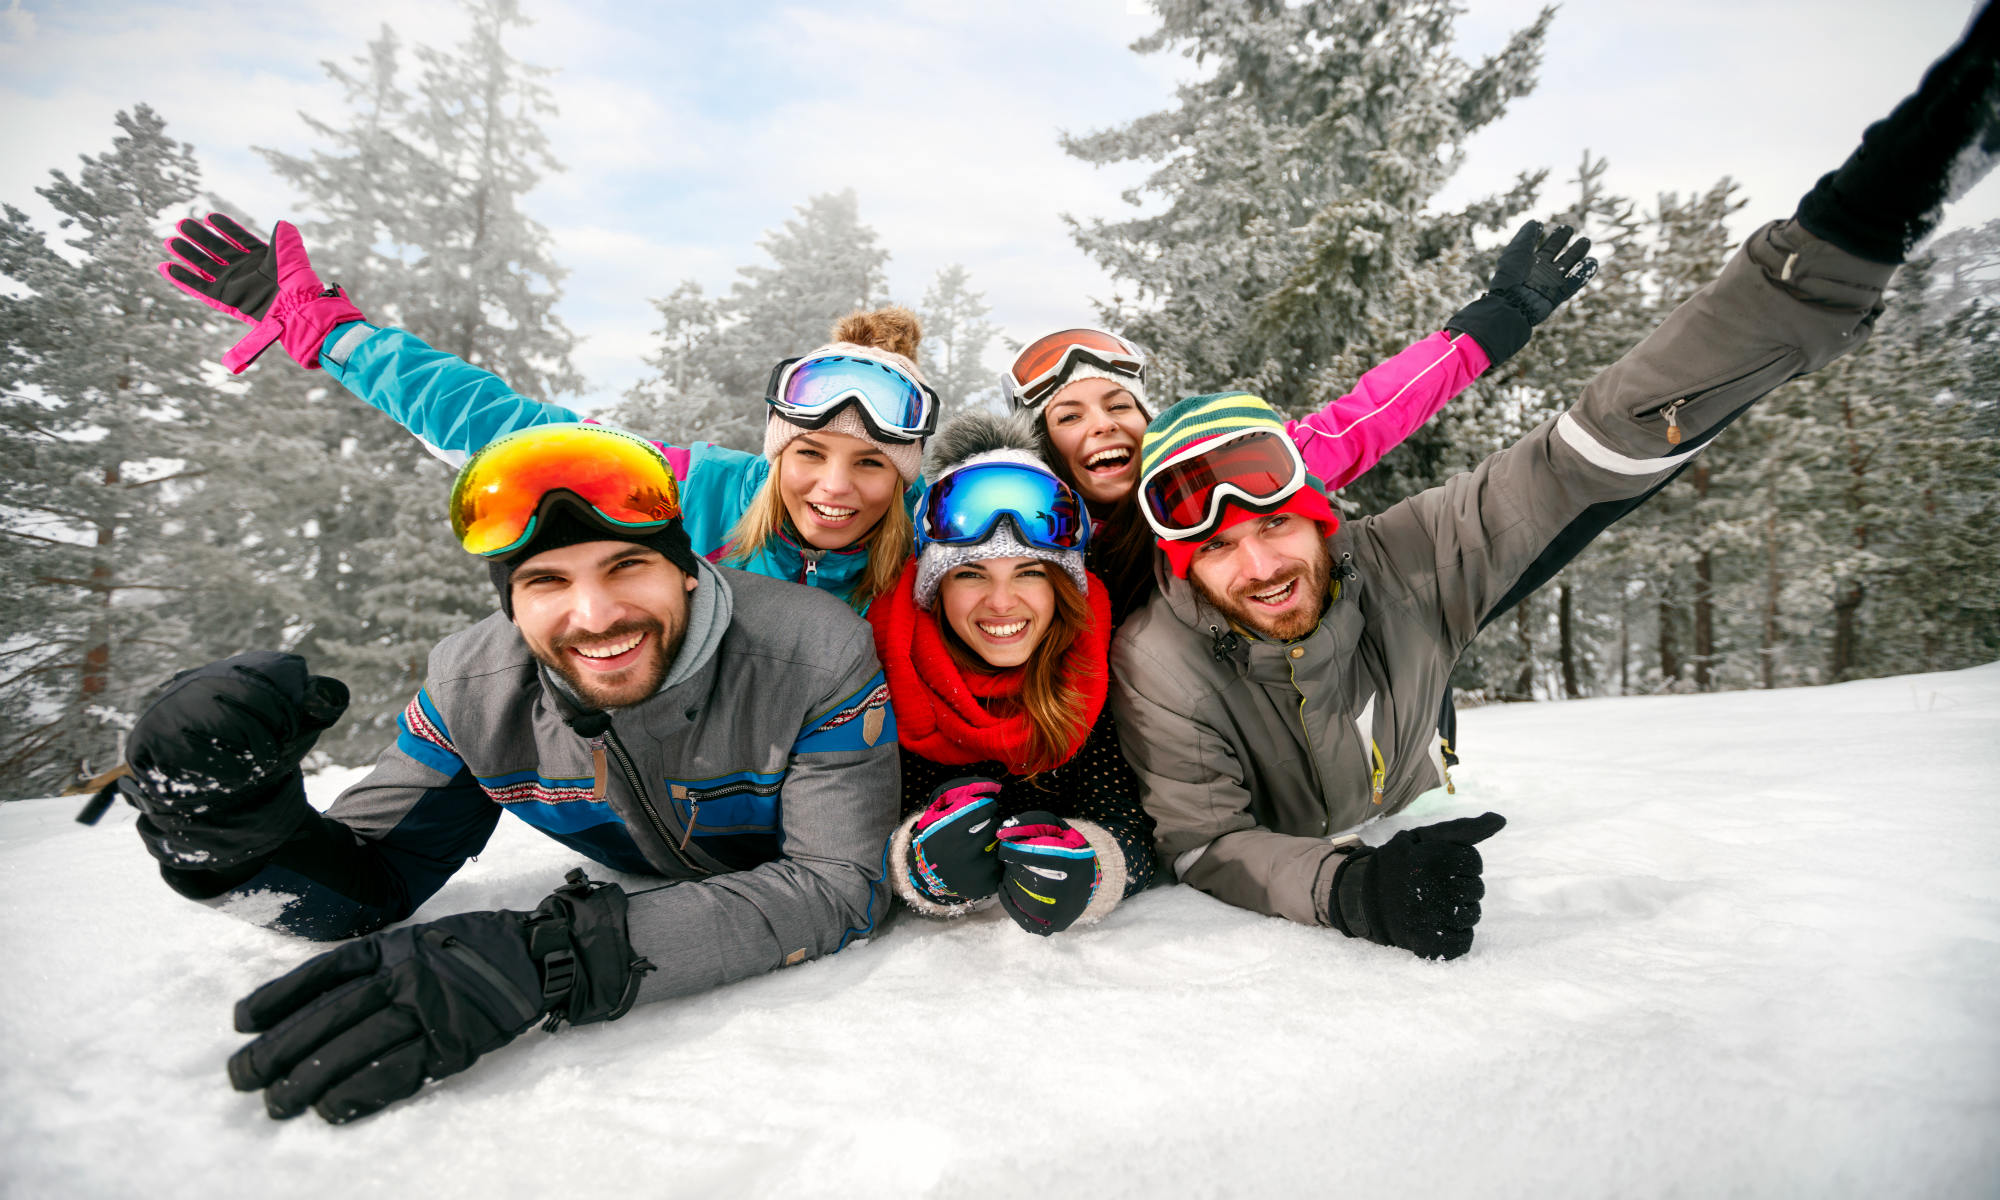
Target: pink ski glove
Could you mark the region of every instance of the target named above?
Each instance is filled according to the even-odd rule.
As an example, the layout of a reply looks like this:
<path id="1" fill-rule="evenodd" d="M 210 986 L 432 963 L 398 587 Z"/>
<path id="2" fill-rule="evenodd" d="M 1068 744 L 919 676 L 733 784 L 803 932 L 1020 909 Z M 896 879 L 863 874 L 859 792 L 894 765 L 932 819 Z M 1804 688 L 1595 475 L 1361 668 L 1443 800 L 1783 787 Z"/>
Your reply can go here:
<path id="1" fill-rule="evenodd" d="M 319 349 L 327 334 L 337 325 L 365 319 L 337 285 L 323 285 L 312 267 L 297 228 L 289 222 L 279 222 L 268 245 L 224 214 L 211 214 L 206 222 L 185 219 L 177 226 L 181 235 L 164 243 L 176 261 L 159 264 L 161 273 L 171 284 L 212 307 L 253 325 L 252 332 L 228 351 L 221 361 L 233 373 L 240 373 L 274 342 L 280 342 L 294 361 L 309 369 L 319 366 Z"/>

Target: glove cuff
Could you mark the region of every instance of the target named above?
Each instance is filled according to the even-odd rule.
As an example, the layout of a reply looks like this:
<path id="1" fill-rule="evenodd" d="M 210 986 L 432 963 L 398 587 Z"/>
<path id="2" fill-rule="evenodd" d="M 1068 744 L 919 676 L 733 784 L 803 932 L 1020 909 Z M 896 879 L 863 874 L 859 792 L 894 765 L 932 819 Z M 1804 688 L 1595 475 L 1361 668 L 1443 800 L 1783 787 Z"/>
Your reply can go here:
<path id="1" fill-rule="evenodd" d="M 552 1030 L 562 1023 L 578 1025 L 621 1018 L 635 1003 L 644 975 L 658 968 L 633 950 L 629 940 L 627 895 L 616 883 L 592 883 L 580 868 L 569 872 L 565 885 L 548 896 L 526 922 L 528 953 L 535 962 L 542 981 L 542 1002 L 550 1017 L 546 1027 Z"/>
<path id="2" fill-rule="evenodd" d="M 971 901 L 939 899 L 932 894 L 915 871 L 914 835 L 916 823 L 922 814 L 922 810 L 903 820 L 891 836 L 888 871 L 894 893 L 917 912 L 928 917 L 956 917 L 965 915 L 990 905 L 995 899 L 991 896 Z"/>
<path id="3" fill-rule="evenodd" d="M 1531 339 L 1533 326 L 1525 313 L 1498 294 L 1489 291 L 1457 312 L 1445 323 L 1444 329 L 1470 335 L 1486 353 L 1492 367 L 1497 367 L 1520 351 Z"/>
<path id="4" fill-rule="evenodd" d="M 1373 847 L 1361 846 L 1347 853 L 1333 878 L 1327 909 L 1330 925 L 1348 937 L 1383 943 L 1369 919 L 1369 891 L 1375 866 Z"/>

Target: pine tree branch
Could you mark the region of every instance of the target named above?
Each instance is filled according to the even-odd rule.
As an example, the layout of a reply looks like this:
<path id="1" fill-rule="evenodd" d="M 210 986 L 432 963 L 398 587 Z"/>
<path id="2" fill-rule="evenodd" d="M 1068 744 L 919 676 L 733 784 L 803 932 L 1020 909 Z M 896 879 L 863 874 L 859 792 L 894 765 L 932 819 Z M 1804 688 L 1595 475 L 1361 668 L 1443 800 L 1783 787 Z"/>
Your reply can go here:
<path id="1" fill-rule="evenodd" d="M 207 467 L 193 470 L 177 472 L 155 478 L 140 481 L 128 482 L 122 485 L 128 490 L 151 486 L 160 483 L 176 479 L 202 476 L 208 474 Z"/>
<path id="2" fill-rule="evenodd" d="M 82 664 L 73 662 L 44 663 L 24 670 L 4 680 L 0 680 L 0 689 L 5 689 L 24 679 L 41 674 L 80 669 Z"/>
<path id="3" fill-rule="evenodd" d="M 39 542 L 50 545 L 77 549 L 81 550 L 89 548 L 81 544 L 55 539 L 11 529 L 0 529 L 0 536 L 12 537 Z"/>

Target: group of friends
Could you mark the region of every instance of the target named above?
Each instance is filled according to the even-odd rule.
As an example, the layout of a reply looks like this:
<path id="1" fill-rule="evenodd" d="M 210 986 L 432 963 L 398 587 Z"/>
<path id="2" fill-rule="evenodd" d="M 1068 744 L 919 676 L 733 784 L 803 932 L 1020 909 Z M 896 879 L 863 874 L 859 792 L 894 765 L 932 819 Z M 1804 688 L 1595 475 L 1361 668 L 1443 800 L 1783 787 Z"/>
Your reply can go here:
<path id="1" fill-rule="evenodd" d="M 446 506 L 454 535 L 489 571 L 499 611 L 440 643 L 378 766 L 322 814 L 307 803 L 300 762 L 347 705 L 347 690 L 294 655 L 256 650 L 181 673 L 163 687 L 128 735 L 124 792 L 165 881 L 179 894 L 308 938 L 342 942 L 239 1002 L 237 1028 L 258 1035 L 228 1061 L 235 1087 L 262 1091 L 271 1116 L 361 1117 L 461 1069 L 535 1025 L 583 1024 L 832 953 L 879 930 L 895 905 L 938 919 L 997 906 L 1024 931 L 1050 936 L 1100 921 L 1159 879 L 1174 878 L 1230 904 L 1441 960 L 1469 952 L 1483 894 L 1479 844 L 1505 823 L 1493 812 L 1411 828 L 1371 846 L 1354 831 L 1442 784 L 1433 736 L 1451 759 L 1450 671 L 1476 634 L 1669 480 L 1755 399 L 1864 341 L 1891 273 L 2000 145 L 2000 21 L 1989 4 L 1959 44 L 1787 219 L 1759 228 L 1722 271 L 1555 417 L 1462 475 L 1372 515 L 1344 521 L 1330 500 L 1474 380 L 1512 355 L 1593 273 L 1587 240 L 1531 222 L 1503 249 L 1489 290 L 1318 411 L 1294 421 L 1241 391 L 1165 401 L 1148 393 L 1146 353 L 1115 332 L 1074 327 L 1029 342 L 1004 376 L 1010 414 L 968 413 L 938 429 L 939 399 L 917 364 L 918 322 L 899 307 L 848 316 L 822 346 L 772 369 L 762 453 L 658 442 L 518 393 L 492 373 L 376 322 L 316 275 L 296 228 L 280 222 L 268 243 L 223 214 L 181 222 L 161 271 L 176 288 L 254 327 L 223 359 L 239 372 L 273 343 L 393 418 L 460 469 Z M 635 890 L 576 871 L 538 906 L 401 924 L 486 842 L 508 812 L 608 869 L 662 882 Z"/>

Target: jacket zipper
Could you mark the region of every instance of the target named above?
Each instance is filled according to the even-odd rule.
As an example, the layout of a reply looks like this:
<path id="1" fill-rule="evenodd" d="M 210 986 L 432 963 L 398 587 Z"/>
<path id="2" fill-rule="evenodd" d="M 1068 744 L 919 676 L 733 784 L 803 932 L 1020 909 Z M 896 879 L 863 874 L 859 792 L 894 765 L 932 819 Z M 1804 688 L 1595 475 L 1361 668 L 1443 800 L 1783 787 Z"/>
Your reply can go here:
<path id="1" fill-rule="evenodd" d="M 633 790 L 659 838 L 682 866 L 698 875 L 708 874 L 693 863 L 682 853 L 683 845 L 676 844 L 668 827 L 662 819 L 627 752 L 613 730 L 607 728 L 606 732 L 593 742 L 608 749 L 612 757 L 616 759 L 622 773 Z"/>
<path id="2" fill-rule="evenodd" d="M 817 586 L 816 581 L 819 553 L 809 548 L 801 547 L 801 553 L 803 568 L 801 582 L 808 586 Z"/>
<path id="3" fill-rule="evenodd" d="M 1379 805 L 1383 804 L 1386 769 L 1386 765 L 1378 745 L 1371 735 L 1369 742 L 1373 763 L 1371 776 L 1372 804 Z"/>
<path id="4" fill-rule="evenodd" d="M 1669 445 L 1679 445 L 1682 439 L 1682 432 L 1678 422 L 1678 410 L 1689 402 L 1692 397 L 1684 397 L 1666 406 L 1663 411 L 1667 423 L 1666 437 Z"/>

